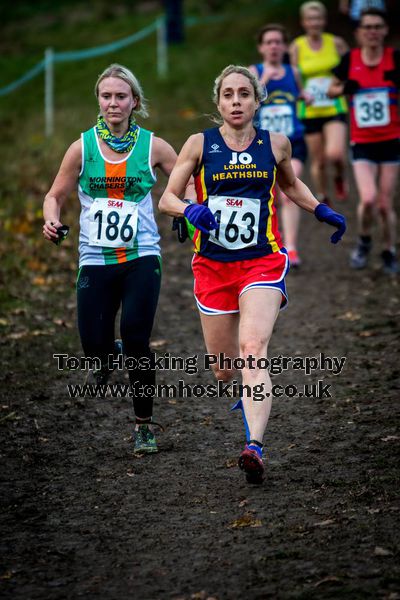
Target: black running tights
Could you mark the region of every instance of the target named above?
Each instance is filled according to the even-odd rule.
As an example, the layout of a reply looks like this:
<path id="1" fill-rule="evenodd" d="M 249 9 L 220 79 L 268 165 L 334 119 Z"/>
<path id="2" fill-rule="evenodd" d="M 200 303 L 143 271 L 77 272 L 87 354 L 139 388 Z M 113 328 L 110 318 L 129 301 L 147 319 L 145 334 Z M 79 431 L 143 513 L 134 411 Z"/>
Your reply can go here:
<path id="1" fill-rule="evenodd" d="M 143 357 L 152 357 L 149 346 L 150 338 L 160 290 L 161 274 L 161 260 L 155 254 L 134 259 L 125 263 L 106 265 L 90 265 L 81 267 L 77 280 L 78 325 L 83 351 L 87 357 L 99 357 L 103 365 L 108 365 L 108 356 L 114 354 L 115 326 L 116 315 L 121 305 L 120 330 L 125 357 L 136 359 Z M 155 385 L 155 369 L 129 369 L 129 378 L 132 385 L 136 382 L 144 386 Z M 152 416 L 153 398 L 140 395 L 133 398 L 135 415 L 142 420 Z"/>

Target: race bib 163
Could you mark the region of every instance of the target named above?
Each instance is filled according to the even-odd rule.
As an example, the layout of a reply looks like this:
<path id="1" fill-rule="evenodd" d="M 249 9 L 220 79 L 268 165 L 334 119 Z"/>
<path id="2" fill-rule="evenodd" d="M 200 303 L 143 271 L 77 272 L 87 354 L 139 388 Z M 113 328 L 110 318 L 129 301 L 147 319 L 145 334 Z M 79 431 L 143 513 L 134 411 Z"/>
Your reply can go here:
<path id="1" fill-rule="evenodd" d="M 241 198 L 225 196 L 210 196 L 208 200 L 208 205 L 216 220 L 219 224 L 219 228 L 214 232 L 210 233 L 209 241 L 230 250 L 235 250 L 249 247 L 257 244 L 260 214 L 260 200 L 253 198 Z"/>

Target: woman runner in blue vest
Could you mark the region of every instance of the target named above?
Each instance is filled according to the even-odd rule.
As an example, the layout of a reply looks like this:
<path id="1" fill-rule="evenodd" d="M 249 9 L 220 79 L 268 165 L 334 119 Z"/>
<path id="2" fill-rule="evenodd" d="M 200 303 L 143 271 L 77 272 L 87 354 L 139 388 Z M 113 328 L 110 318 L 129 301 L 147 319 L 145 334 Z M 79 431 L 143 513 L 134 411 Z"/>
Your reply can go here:
<path id="1" fill-rule="evenodd" d="M 301 86 L 300 79 L 297 69 L 283 62 L 287 47 L 287 34 L 285 28 L 278 24 L 270 24 L 263 27 L 258 34 L 258 50 L 264 62 L 249 66 L 249 70 L 255 74 L 266 91 L 266 97 L 256 114 L 254 123 L 256 127 L 277 133 L 282 133 L 288 137 L 292 146 L 292 166 L 297 178 L 301 176 L 307 156 L 307 149 L 304 137 L 304 128 L 297 116 L 296 111 L 297 98 L 305 96 Z M 301 262 L 297 249 L 297 242 L 300 219 L 300 208 L 284 194 L 279 194 L 279 190 L 276 198 L 281 200 L 281 211 L 284 245 L 287 250 L 291 267 L 299 267 Z"/>
<path id="2" fill-rule="evenodd" d="M 305 184 L 296 177 L 291 164 L 291 144 L 284 135 L 253 128 L 254 115 L 264 97 L 264 91 L 254 74 L 244 67 L 229 65 L 215 80 L 214 99 L 221 117 L 220 126 L 192 135 L 183 146 L 159 205 L 160 210 L 176 217 L 185 216 L 194 228 L 195 257 L 193 261 L 194 293 L 199 310 L 206 347 L 209 354 L 231 358 L 243 357 L 248 365 L 249 357 L 258 358 L 267 356 L 268 345 L 279 310 L 287 301 L 284 278 L 288 268 L 287 252 L 282 245 L 277 224 L 274 198 L 276 181 L 287 196 L 302 208 L 338 229 L 330 239 L 337 244 L 345 230 L 345 218 L 317 201 Z M 246 445 L 239 458 L 239 465 L 250 483 L 262 483 L 264 468 L 262 457 L 263 438 L 271 407 L 271 381 L 267 370 L 243 368 L 242 383 L 250 387 L 251 394 L 244 394 L 239 405 L 242 409 L 246 426 Z M 191 203 L 184 199 L 185 187 L 193 174 L 195 178 L 197 203 Z M 235 373 L 217 362 L 214 368 L 216 378 L 228 383 Z"/>

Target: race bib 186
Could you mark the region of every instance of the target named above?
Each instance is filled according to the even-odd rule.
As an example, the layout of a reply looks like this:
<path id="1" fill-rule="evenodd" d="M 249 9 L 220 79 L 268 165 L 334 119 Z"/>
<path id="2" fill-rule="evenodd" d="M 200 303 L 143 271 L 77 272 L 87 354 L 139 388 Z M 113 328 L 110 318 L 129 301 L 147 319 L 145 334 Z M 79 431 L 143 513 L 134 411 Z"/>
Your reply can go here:
<path id="1" fill-rule="evenodd" d="M 387 90 L 371 91 L 366 90 L 358 92 L 353 96 L 355 118 L 357 125 L 361 128 L 383 126 L 390 124 L 389 95 Z"/>
<path id="2" fill-rule="evenodd" d="M 241 249 L 256 245 L 258 236 L 260 213 L 260 200 L 252 198 L 241 198 L 225 196 L 209 196 L 208 205 L 216 220 L 219 224 L 219 228 L 214 232 L 210 233 L 209 241 L 230 250 Z"/>
<path id="3" fill-rule="evenodd" d="M 114 248 L 124 247 L 132 249 L 137 232 L 138 210 L 138 205 L 134 203 L 118 199 L 106 198 L 96 198 L 91 206 L 89 213 L 89 245 Z"/>
<path id="4" fill-rule="evenodd" d="M 260 125 L 261 129 L 264 129 L 274 133 L 281 133 L 289 137 L 293 134 L 294 129 L 293 118 L 293 108 L 288 104 L 284 104 L 280 105 L 276 104 L 271 104 L 269 105 L 263 105 L 260 110 Z"/>
<path id="5" fill-rule="evenodd" d="M 328 89 L 332 80 L 330 77 L 317 77 L 308 79 L 305 90 L 313 97 L 313 101 L 312 106 L 317 108 L 324 107 L 329 107 L 334 106 L 334 100 L 329 98 L 327 94 Z"/>

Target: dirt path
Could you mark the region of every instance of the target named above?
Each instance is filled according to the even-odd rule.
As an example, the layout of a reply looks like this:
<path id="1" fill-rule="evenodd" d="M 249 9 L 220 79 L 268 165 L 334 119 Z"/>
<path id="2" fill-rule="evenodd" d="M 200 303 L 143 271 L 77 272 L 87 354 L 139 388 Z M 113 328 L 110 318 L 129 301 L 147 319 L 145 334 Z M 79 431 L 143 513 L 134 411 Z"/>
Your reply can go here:
<path id="1" fill-rule="evenodd" d="M 280 316 L 270 351 L 270 356 L 344 356 L 347 360 L 342 374 L 335 376 L 319 371 L 308 377 L 293 369 L 274 377 L 274 383 L 289 384 L 315 383 L 319 378 L 332 385 L 332 399 L 275 399 L 266 439 L 268 450 L 267 480 L 262 487 L 249 487 L 235 465 L 244 440 L 240 416 L 229 414 L 230 400 L 162 399 L 157 402 L 156 416 L 168 429 L 159 438 L 162 451 L 157 456 L 134 459 L 130 440 L 132 412 L 128 400 L 70 400 L 66 394 L 66 382 L 79 382 L 76 373 L 57 373 L 51 352 L 79 353 L 79 342 L 74 325 L 74 295 L 71 272 L 62 273 L 63 290 L 56 280 L 51 293 L 40 295 L 33 311 L 20 312 L 18 318 L 32 333 L 3 339 L 2 411 L 0 425 L 3 499 L 1 548 L 3 561 L 0 573 L 1 597 L 15 599 L 89 598 L 150 600 L 159 599 L 370 598 L 399 599 L 398 486 L 397 460 L 400 436 L 396 427 L 400 381 L 398 350 L 400 305 L 398 281 L 380 275 L 378 262 L 362 274 L 347 269 L 347 255 L 354 239 L 354 227 L 338 248 L 328 243 L 330 229 L 304 214 L 302 249 L 304 268 L 288 277 L 290 307 Z M 163 293 L 153 338 L 158 352 L 186 356 L 204 353 L 198 318 L 191 295 L 190 248 L 176 245 L 165 222 Z M 189 383 L 213 383 L 209 372 L 202 372 L 190 378 L 179 372 L 162 372 L 158 381 L 172 383 L 183 377 Z M 37 314 L 50 323 L 50 335 L 32 334 L 39 326 Z M 353 216 L 353 202 L 343 210 Z M 28 289 L 19 293 L 32 299 Z"/>

